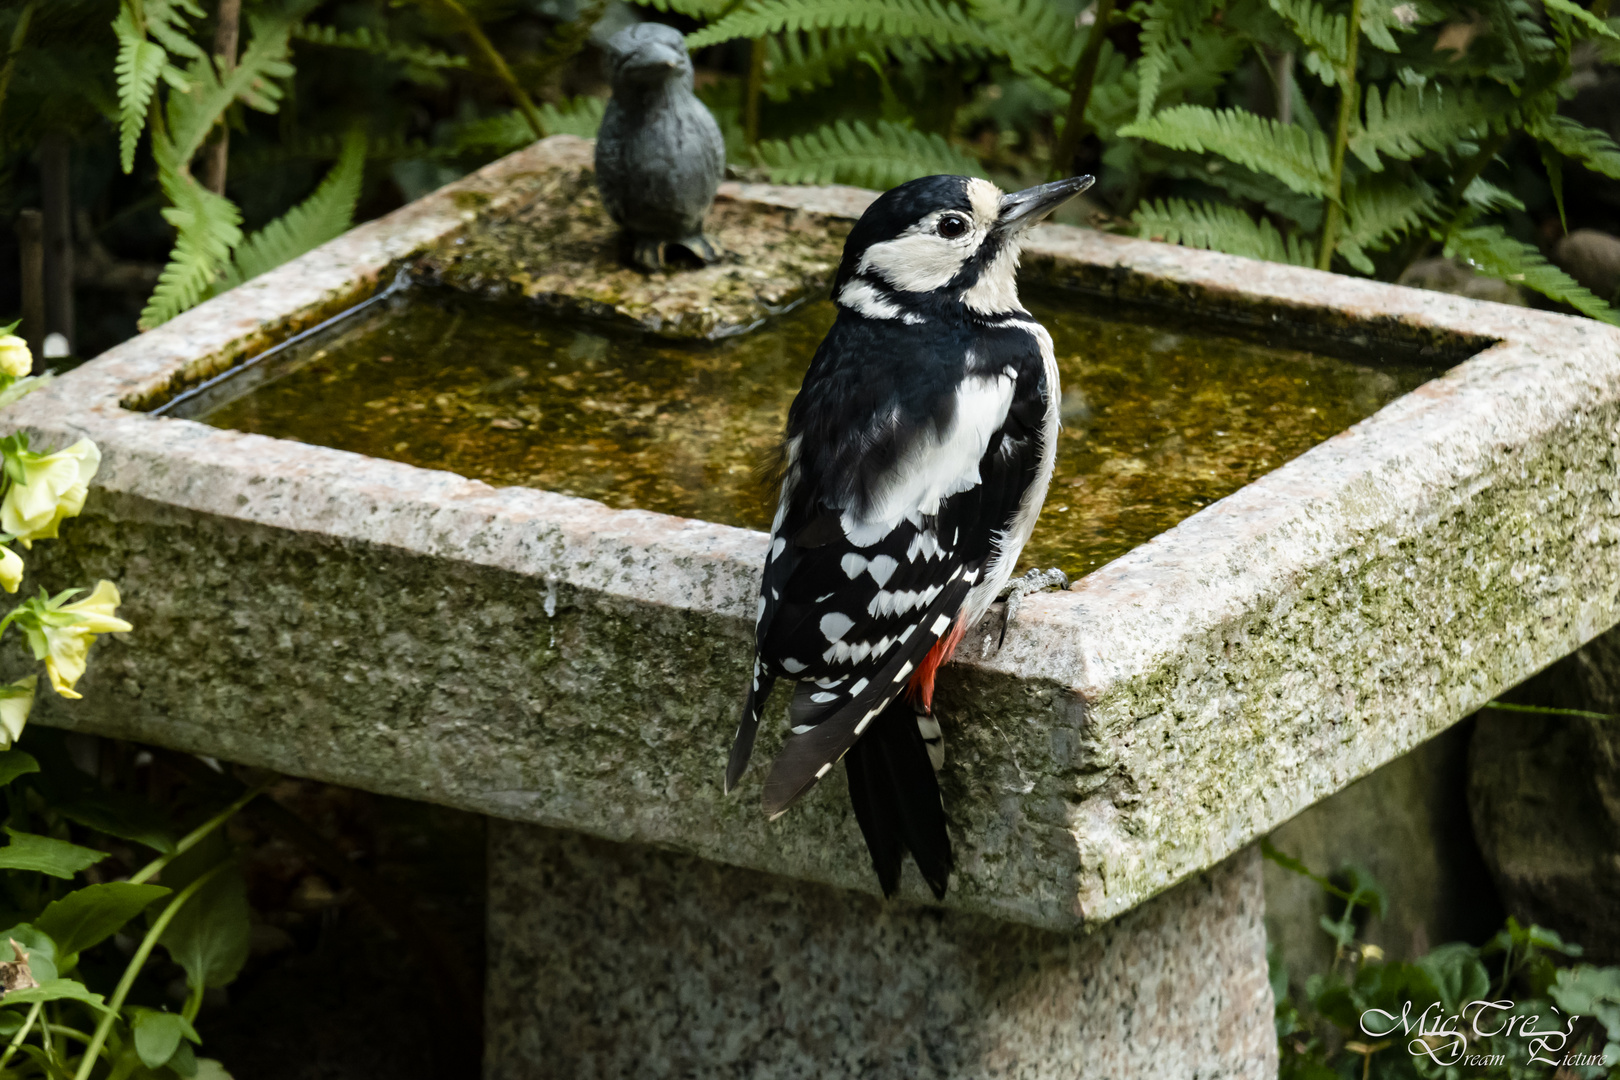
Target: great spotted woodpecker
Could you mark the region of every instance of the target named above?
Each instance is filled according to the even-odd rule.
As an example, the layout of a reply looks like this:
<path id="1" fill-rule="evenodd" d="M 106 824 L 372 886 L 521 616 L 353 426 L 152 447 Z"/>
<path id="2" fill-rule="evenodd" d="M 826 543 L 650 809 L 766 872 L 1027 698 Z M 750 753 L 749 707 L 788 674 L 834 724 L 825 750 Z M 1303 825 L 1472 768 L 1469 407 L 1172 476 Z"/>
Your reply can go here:
<path id="1" fill-rule="evenodd" d="M 1006 195 L 985 179 L 935 175 L 906 183 L 877 198 L 850 233 L 832 292 L 839 311 L 790 410 L 782 457 L 783 476 L 758 607 L 753 679 L 725 774 L 728 793 L 747 765 L 762 712 L 777 678 L 797 681 L 788 711 L 791 729 L 765 783 L 764 809 L 775 818 L 844 758 L 854 808 L 886 896 L 897 890 L 904 850 L 909 850 L 936 896 L 944 895 L 953 859 L 935 772 L 943 762 L 942 732 L 931 710 L 935 672 L 1007 585 L 1043 503 L 1055 457 L 1060 392 L 1051 336 L 1019 303 L 1015 275 L 1026 229 L 1093 181 L 1081 176 Z"/>

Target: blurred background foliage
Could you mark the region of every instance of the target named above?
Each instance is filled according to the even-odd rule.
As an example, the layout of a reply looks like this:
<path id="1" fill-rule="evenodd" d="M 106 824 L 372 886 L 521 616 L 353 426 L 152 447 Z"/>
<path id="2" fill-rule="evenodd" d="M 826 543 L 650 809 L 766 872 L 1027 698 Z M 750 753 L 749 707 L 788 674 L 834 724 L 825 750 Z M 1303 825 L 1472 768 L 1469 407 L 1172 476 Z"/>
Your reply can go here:
<path id="1" fill-rule="evenodd" d="M 87 357 L 208 297 L 545 134 L 593 134 L 605 99 L 599 43 L 635 18 L 660 18 L 690 34 L 700 93 L 722 123 L 735 176 L 884 187 L 931 172 L 980 173 L 1008 187 L 1087 170 L 1101 181 L 1065 220 L 1130 235 L 1501 299 L 1562 307 L 1611 321 L 1620 268 L 1620 101 L 1620 25 L 1601 0 L 1298 0 L 645 0 L 641 7 L 603 0 L 6 0 L 0 8 L 0 211 L 27 233 L 25 209 L 43 206 L 48 260 L 70 259 L 74 305 L 46 297 L 72 354 Z M 24 312 L 15 233 L 0 231 L 0 318 Z"/>

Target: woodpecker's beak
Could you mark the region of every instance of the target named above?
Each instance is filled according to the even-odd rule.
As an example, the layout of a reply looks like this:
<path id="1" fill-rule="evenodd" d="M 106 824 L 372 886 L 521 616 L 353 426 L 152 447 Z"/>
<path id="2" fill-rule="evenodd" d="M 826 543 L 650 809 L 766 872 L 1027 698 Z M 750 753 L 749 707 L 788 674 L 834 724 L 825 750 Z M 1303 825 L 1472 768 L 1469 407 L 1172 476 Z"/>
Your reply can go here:
<path id="1" fill-rule="evenodd" d="M 1066 201 L 1089 188 L 1096 181 L 1093 176 L 1087 175 L 1053 182 L 1003 195 L 1000 201 L 996 230 L 1004 233 L 1021 231 L 1037 223 Z"/>

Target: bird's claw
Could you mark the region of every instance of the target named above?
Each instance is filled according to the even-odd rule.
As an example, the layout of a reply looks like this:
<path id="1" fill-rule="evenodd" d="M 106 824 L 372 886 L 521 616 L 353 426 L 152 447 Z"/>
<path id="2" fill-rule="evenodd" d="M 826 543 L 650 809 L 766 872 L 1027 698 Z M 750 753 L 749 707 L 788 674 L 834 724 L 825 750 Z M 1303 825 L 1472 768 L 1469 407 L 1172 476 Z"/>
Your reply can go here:
<path id="1" fill-rule="evenodd" d="M 630 260 L 638 267 L 649 272 L 661 271 L 670 268 L 672 261 L 695 261 L 706 265 L 719 261 L 721 257 L 721 248 L 711 239 L 703 233 L 677 240 L 665 240 L 641 236 L 634 236 Z M 670 259 L 677 251 L 689 254 L 692 260 L 679 256 L 674 260 Z"/>
<path id="2" fill-rule="evenodd" d="M 1066 573 L 1056 568 L 1044 570 L 1033 569 L 1008 584 L 1001 597 L 1005 600 L 1000 631 L 992 649 L 987 641 L 985 653 L 987 657 L 999 651 L 1005 641 L 1007 629 L 1015 617 L 1025 595 L 1051 588 L 1068 589 L 1072 583 Z"/>

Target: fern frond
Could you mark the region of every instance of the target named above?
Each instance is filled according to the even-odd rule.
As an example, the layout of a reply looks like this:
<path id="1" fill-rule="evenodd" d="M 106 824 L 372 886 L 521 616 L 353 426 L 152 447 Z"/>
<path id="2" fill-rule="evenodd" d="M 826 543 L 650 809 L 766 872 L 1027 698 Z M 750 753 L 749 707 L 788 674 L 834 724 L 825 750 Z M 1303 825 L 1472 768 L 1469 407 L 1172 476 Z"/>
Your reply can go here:
<path id="1" fill-rule="evenodd" d="M 588 95 L 579 95 L 560 104 L 544 103 L 539 108 L 542 129 L 547 136 L 559 134 L 571 134 L 586 138 L 594 138 L 601 124 L 607 103 L 606 99 Z"/>
<path id="2" fill-rule="evenodd" d="M 1359 247 L 1382 251 L 1393 240 L 1414 230 L 1435 213 L 1438 198 L 1433 188 L 1420 178 L 1398 180 L 1386 175 L 1366 178 L 1349 187 L 1345 195 L 1345 226 L 1342 238 Z"/>
<path id="3" fill-rule="evenodd" d="M 1509 209 L 1521 211 L 1525 209 L 1524 203 L 1511 193 L 1481 177 L 1475 177 L 1462 192 L 1462 199 L 1465 204 L 1483 214 L 1494 213 Z"/>
<path id="4" fill-rule="evenodd" d="M 811 91 L 833 85 L 842 71 L 865 55 L 877 57 L 891 56 L 902 63 L 912 60 L 944 61 L 982 54 L 950 45 L 940 45 L 926 39 L 899 39 L 865 30 L 836 28 L 817 31 L 789 32 L 765 37 L 767 52 L 763 91 L 773 101 L 784 102 L 795 92 Z"/>
<path id="5" fill-rule="evenodd" d="M 175 248 L 140 316 L 139 327 L 144 330 L 157 326 L 199 302 L 228 262 L 232 250 L 241 240 L 240 213 L 232 202 L 207 190 L 187 174 L 160 170 L 160 184 L 172 205 L 161 210 L 163 216 L 177 231 Z"/>
<path id="6" fill-rule="evenodd" d="M 1620 40 L 1620 35 L 1601 18 L 1570 0 L 1542 0 L 1544 7 L 1550 12 L 1557 12 L 1573 19 L 1587 30 L 1584 36 L 1594 36 Z"/>
<path id="7" fill-rule="evenodd" d="M 1511 113 L 1470 87 L 1432 84 L 1420 88 L 1392 82 L 1385 97 L 1376 84 L 1368 86 L 1365 104 L 1365 122 L 1350 135 L 1347 148 L 1373 172 L 1383 169 L 1383 158 L 1410 160 L 1429 150 L 1444 153 L 1453 150 L 1459 140 L 1476 139 L 1510 121 Z"/>
<path id="8" fill-rule="evenodd" d="M 1505 281 L 1522 284 L 1556 301 L 1566 303 L 1592 318 L 1620 326 L 1620 314 L 1561 270 L 1549 264 L 1536 248 L 1510 237 L 1499 226 L 1487 225 L 1458 230 L 1446 237 L 1444 252 L 1447 256 L 1462 259 L 1480 273 Z"/>
<path id="9" fill-rule="evenodd" d="M 1348 20 L 1342 15 L 1328 13 L 1316 0 L 1269 0 L 1270 6 L 1289 26 L 1307 48 L 1305 59 L 1307 68 L 1327 85 L 1335 85 L 1348 59 Z"/>
<path id="10" fill-rule="evenodd" d="M 364 171 L 366 142 L 363 136 L 356 134 L 346 139 L 342 155 L 312 195 L 253 234 L 237 248 L 230 266 L 213 287 L 212 292 L 222 292 L 292 260 L 347 231 L 351 225 Z"/>
<path id="11" fill-rule="evenodd" d="M 686 37 L 687 48 L 693 50 L 739 38 L 753 39 L 780 32 L 843 28 L 865 30 L 901 38 L 923 38 L 940 45 L 973 45 L 991 48 L 991 35 L 959 8 L 945 6 L 938 0 L 759 0 Z"/>
<path id="12" fill-rule="evenodd" d="M 147 33 L 170 53 L 192 59 L 200 59 L 207 54 L 188 36 L 190 29 L 187 18 L 201 18 L 205 16 L 203 9 L 189 0 L 151 0 L 143 5 Z"/>
<path id="13" fill-rule="evenodd" d="M 221 75 L 210 58 L 195 60 L 185 70 L 191 86 L 189 92 L 169 94 L 167 111 L 168 137 L 154 140 L 154 154 L 160 156 L 159 167 L 177 171 L 187 164 L 232 102 L 238 100 L 261 112 L 275 112 L 282 92 L 276 80 L 292 76 L 294 69 L 287 61 L 291 23 L 284 18 L 252 18 L 253 35 L 235 67 Z"/>
<path id="14" fill-rule="evenodd" d="M 1266 219 L 1257 222 L 1241 209 L 1228 205 L 1171 198 L 1158 203 L 1148 201 L 1131 214 L 1138 236 L 1197 248 L 1270 261 L 1305 266 L 1315 266 L 1314 243 L 1293 233 L 1286 237 Z"/>
<path id="15" fill-rule="evenodd" d="M 1051 0 L 970 0 L 970 9 L 974 17 L 988 32 L 992 49 L 1010 60 L 1015 70 L 1022 74 L 1034 74 L 1067 81 L 1080 55 L 1089 32 L 1077 28 L 1073 11 Z"/>
<path id="16" fill-rule="evenodd" d="M 1148 120 L 1122 126 L 1118 131 L 1119 136 L 1140 138 L 1179 150 L 1217 153 L 1254 170 L 1271 175 L 1302 194 L 1325 197 L 1331 182 L 1330 150 L 1326 138 L 1295 125 L 1287 125 L 1237 109 L 1216 110 L 1194 105 L 1182 105 L 1161 111 Z"/>
<path id="17" fill-rule="evenodd" d="M 1581 124 L 1567 117 L 1553 115 L 1532 125 L 1529 130 L 1533 137 L 1550 146 L 1564 156 L 1580 163 L 1590 170 L 1611 178 L 1620 179 L 1620 149 L 1607 133 Z"/>
<path id="18" fill-rule="evenodd" d="M 360 51 L 388 60 L 434 69 L 464 69 L 469 66 L 466 57 L 442 52 L 426 46 L 393 40 L 385 32 L 364 27 L 346 31 L 330 26 L 300 23 L 293 26 L 291 33 L 293 39 L 324 47 Z"/>
<path id="19" fill-rule="evenodd" d="M 167 54 L 161 45 L 147 39 L 133 12 L 130 0 L 124 0 L 112 25 L 118 44 L 115 72 L 118 89 L 120 145 L 120 162 L 123 173 L 132 172 L 135 151 L 159 77 L 167 63 Z"/>
<path id="20" fill-rule="evenodd" d="M 1150 0 L 1141 24 L 1142 28 L 1139 40 L 1142 55 L 1137 65 L 1138 97 L 1137 120 L 1145 121 L 1151 113 L 1156 102 L 1164 74 L 1171 66 L 1170 46 L 1191 35 L 1213 14 L 1213 0 L 1194 0 L 1190 3 L 1179 0 Z"/>
<path id="21" fill-rule="evenodd" d="M 761 140 L 756 151 L 775 183 L 843 183 L 885 189 L 921 176 L 944 173 L 983 176 L 977 161 L 954 148 L 941 135 L 919 132 L 890 121 L 878 121 L 874 130 L 861 122 L 839 121 L 816 131 L 786 140 Z"/>
<path id="22" fill-rule="evenodd" d="M 504 154 L 528 145 L 536 140 L 533 131 L 520 109 L 508 111 L 467 123 L 456 129 L 452 141 L 453 152 L 460 153 L 472 150 L 484 150 Z M 538 107 L 544 135 L 571 134 L 593 138 L 600 126 L 607 100 L 582 94 L 559 105 L 546 103 Z"/>

